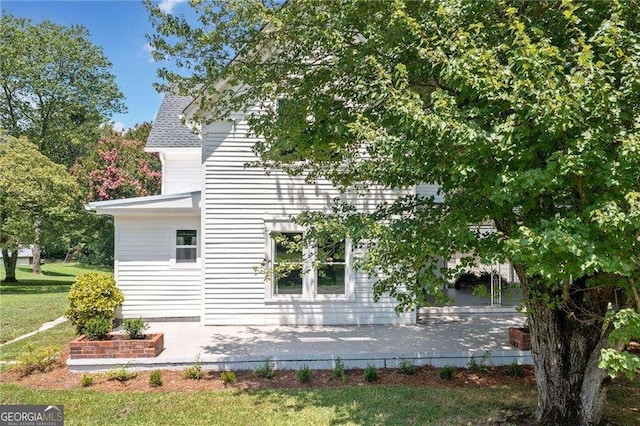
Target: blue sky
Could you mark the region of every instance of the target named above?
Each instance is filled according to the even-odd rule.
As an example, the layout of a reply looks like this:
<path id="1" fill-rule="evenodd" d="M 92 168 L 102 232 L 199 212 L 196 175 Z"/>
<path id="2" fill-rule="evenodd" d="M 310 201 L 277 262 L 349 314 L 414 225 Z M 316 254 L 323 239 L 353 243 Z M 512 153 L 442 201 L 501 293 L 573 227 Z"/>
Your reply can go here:
<path id="1" fill-rule="evenodd" d="M 89 30 L 93 44 L 100 46 L 113 65 L 112 72 L 115 76 L 120 89 L 126 98 L 127 113 L 113 115 L 112 120 L 126 129 L 144 121 L 152 121 L 163 97 L 151 86 L 157 80 L 156 73 L 157 65 L 153 62 L 145 34 L 153 32 L 146 11 L 140 0 L 56 0 L 42 1 L 20 0 L 0 0 L 0 6 L 4 14 L 8 12 L 16 16 L 31 18 L 35 23 L 48 19 L 58 24 L 67 26 L 77 24 L 85 26 Z M 165 12 L 178 13 L 187 7 L 182 0 L 163 0 L 159 2 Z"/>

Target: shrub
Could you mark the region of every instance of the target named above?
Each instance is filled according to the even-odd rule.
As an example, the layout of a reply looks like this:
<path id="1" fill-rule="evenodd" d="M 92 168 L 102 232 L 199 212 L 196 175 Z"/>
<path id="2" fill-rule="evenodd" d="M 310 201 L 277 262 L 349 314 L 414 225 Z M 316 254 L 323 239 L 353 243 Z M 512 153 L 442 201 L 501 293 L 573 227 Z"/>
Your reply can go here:
<path id="1" fill-rule="evenodd" d="M 221 374 L 221 381 L 222 381 L 224 385 L 231 385 L 235 384 L 236 380 L 236 376 L 234 372 L 232 371 L 223 371 Z"/>
<path id="2" fill-rule="evenodd" d="M 346 382 L 347 377 L 343 360 L 339 357 L 337 357 L 334 362 L 334 365 L 332 369 L 332 373 L 335 379 L 340 379 L 344 382 Z"/>
<path id="3" fill-rule="evenodd" d="M 520 377 L 524 376 L 524 368 L 523 366 L 519 364 L 514 360 L 507 368 L 506 373 L 508 376 L 515 377 Z"/>
<path id="4" fill-rule="evenodd" d="M 162 386 L 163 382 L 162 379 L 162 372 L 159 370 L 153 370 L 155 371 L 151 371 L 149 378 L 149 385 L 153 387 L 157 387 Z"/>
<path id="5" fill-rule="evenodd" d="M 258 377 L 267 379 L 271 379 L 275 376 L 274 370 L 274 366 L 270 358 L 266 358 L 263 362 L 261 366 L 254 368 L 254 374 Z"/>
<path id="6" fill-rule="evenodd" d="M 120 369 L 107 372 L 107 380 L 116 380 L 121 382 L 125 382 L 134 378 L 137 377 L 138 374 L 134 372 L 128 372 L 125 368 L 120 368 Z"/>
<path id="7" fill-rule="evenodd" d="M 78 276 L 71 288 L 67 298 L 69 303 L 65 313 L 65 315 L 75 327 L 78 334 L 84 333 L 86 325 L 89 319 L 97 317 L 109 318 L 112 322 L 115 317 L 115 309 L 122 305 L 124 298 L 121 291 L 117 287 L 114 279 L 111 275 L 92 273 Z"/>
<path id="8" fill-rule="evenodd" d="M 86 323 L 84 329 L 84 333 L 89 340 L 104 340 L 107 335 L 111 330 L 112 326 L 112 320 L 105 317 L 97 316 L 89 319 Z"/>
<path id="9" fill-rule="evenodd" d="M 306 365 L 304 365 L 298 370 L 297 375 L 297 379 L 298 379 L 300 383 L 308 383 L 311 381 L 312 377 L 310 368 Z"/>
<path id="10" fill-rule="evenodd" d="M 125 319 L 122 323 L 122 327 L 125 332 L 126 337 L 129 339 L 144 339 L 144 331 L 150 327 L 140 318 L 136 319 Z"/>
<path id="11" fill-rule="evenodd" d="M 188 379 L 196 380 L 200 380 L 204 378 L 204 372 L 202 368 L 199 364 L 198 364 L 187 367 L 184 371 L 183 374 L 183 378 Z"/>
<path id="12" fill-rule="evenodd" d="M 399 363 L 399 369 L 400 373 L 407 375 L 411 375 L 415 374 L 416 370 L 416 369 L 412 362 L 407 360 L 401 360 Z"/>
<path id="13" fill-rule="evenodd" d="M 485 364 L 487 360 L 490 356 L 490 351 L 486 351 L 480 359 L 480 362 L 476 361 L 476 357 L 472 357 L 467 365 L 467 369 L 476 373 L 484 373 L 488 370 Z"/>
<path id="14" fill-rule="evenodd" d="M 83 374 L 80 382 L 81 386 L 86 388 L 92 386 L 94 382 L 94 376 L 90 374 Z"/>
<path id="15" fill-rule="evenodd" d="M 440 379 L 445 380 L 451 380 L 454 378 L 455 372 L 455 367 L 448 365 L 443 367 L 438 370 L 438 375 Z"/>
<path id="16" fill-rule="evenodd" d="M 15 367 L 22 375 L 29 375 L 37 371 L 42 372 L 47 372 L 52 370 L 59 351 L 59 348 L 51 346 L 37 348 L 32 344 L 26 344 L 25 350 L 17 359 L 17 363 Z"/>
<path id="17" fill-rule="evenodd" d="M 373 382 L 378 380 L 379 379 L 379 375 L 377 371 L 374 366 L 370 365 L 368 365 L 364 371 L 363 376 L 364 380 L 368 382 Z"/>

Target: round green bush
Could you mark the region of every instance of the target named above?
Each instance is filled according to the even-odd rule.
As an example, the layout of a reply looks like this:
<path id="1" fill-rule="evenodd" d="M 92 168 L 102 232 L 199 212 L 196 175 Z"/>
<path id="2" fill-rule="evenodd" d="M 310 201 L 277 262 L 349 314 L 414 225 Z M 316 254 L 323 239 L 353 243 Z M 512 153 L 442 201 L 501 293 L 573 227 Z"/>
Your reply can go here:
<path id="1" fill-rule="evenodd" d="M 109 319 L 113 322 L 116 308 L 120 307 L 124 301 L 124 297 L 121 291 L 117 287 L 114 279 L 111 275 L 92 273 L 77 276 L 75 283 L 72 286 L 68 296 L 68 306 L 65 312 L 65 315 L 75 327 L 78 334 L 84 333 L 88 321 L 92 318 L 100 317 Z"/>

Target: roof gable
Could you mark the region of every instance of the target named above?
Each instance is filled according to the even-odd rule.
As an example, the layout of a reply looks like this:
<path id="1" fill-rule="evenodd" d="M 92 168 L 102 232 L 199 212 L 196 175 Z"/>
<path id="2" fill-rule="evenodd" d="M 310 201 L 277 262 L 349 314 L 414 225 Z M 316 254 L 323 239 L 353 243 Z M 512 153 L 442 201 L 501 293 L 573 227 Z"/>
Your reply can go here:
<path id="1" fill-rule="evenodd" d="M 166 93 L 161 104 L 151 129 L 146 145 L 146 149 L 165 148 L 188 148 L 201 146 L 201 139 L 195 134 L 182 122 L 181 117 L 185 109 L 193 100 L 191 97 L 178 95 L 170 93 Z"/>

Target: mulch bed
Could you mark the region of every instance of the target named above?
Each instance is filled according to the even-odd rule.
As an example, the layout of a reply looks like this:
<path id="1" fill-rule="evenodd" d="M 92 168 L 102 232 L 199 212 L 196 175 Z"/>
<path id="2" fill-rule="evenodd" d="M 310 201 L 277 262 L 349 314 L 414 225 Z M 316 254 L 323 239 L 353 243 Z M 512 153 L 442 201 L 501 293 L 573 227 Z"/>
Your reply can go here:
<path id="1" fill-rule="evenodd" d="M 507 375 L 505 366 L 499 367 L 487 367 L 485 372 L 475 372 L 462 368 L 456 369 L 453 380 L 443 380 L 438 377 L 438 369 L 431 367 L 417 367 L 414 375 L 403 374 L 397 369 L 378 369 L 380 379 L 372 384 L 363 379 L 363 370 L 353 369 L 346 371 L 346 383 L 334 377 L 331 370 L 313 370 L 311 383 L 304 384 L 299 382 L 296 371 L 288 370 L 276 370 L 273 379 L 263 379 L 258 377 L 251 371 L 235 371 L 237 380 L 234 385 L 225 386 L 220 379 L 220 372 L 206 371 L 204 379 L 200 380 L 182 378 L 183 370 L 162 370 L 163 386 L 153 387 L 149 385 L 149 371 L 138 372 L 137 377 L 125 382 L 108 379 L 106 374 L 92 373 L 95 379 L 91 389 L 108 392 L 119 391 L 150 392 L 220 390 L 228 388 L 252 390 L 280 388 L 285 389 L 302 389 L 364 385 L 369 386 L 466 387 L 471 386 L 486 387 L 512 385 L 534 384 L 535 380 L 532 366 L 524 366 L 524 377 L 512 377 Z M 64 361 L 68 356 L 68 346 L 56 363 L 52 371 L 45 373 L 34 373 L 28 376 L 23 376 L 17 371 L 10 370 L 0 373 L 0 383 L 14 383 L 37 389 L 74 389 L 81 388 L 80 381 L 83 373 L 70 373 Z"/>

